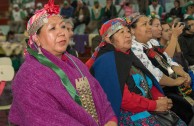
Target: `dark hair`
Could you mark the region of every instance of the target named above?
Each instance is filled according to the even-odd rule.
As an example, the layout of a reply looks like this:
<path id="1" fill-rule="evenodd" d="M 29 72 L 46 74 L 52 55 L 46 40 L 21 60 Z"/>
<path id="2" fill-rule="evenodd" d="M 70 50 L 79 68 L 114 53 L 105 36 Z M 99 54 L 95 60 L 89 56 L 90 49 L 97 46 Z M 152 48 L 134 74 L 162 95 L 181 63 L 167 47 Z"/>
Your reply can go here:
<path id="1" fill-rule="evenodd" d="M 146 15 L 138 15 L 134 17 L 131 19 L 131 23 L 132 22 L 128 27 L 129 29 L 132 28 L 136 28 L 137 27 L 137 23 L 141 17 L 144 17 Z"/>
<path id="2" fill-rule="evenodd" d="M 37 30 L 36 34 L 39 35 L 43 26 L 42 26 Z"/>
<path id="3" fill-rule="evenodd" d="M 180 7 L 180 0 L 176 0 L 173 2 L 177 2 L 179 5 Z"/>
<path id="4" fill-rule="evenodd" d="M 129 27 L 132 28 L 136 28 L 137 26 L 137 22 L 140 20 L 138 19 L 132 23 Z"/>
<path id="5" fill-rule="evenodd" d="M 185 24 L 188 24 L 188 21 L 193 20 L 192 18 L 187 18 L 185 19 L 184 20 Z"/>
<path id="6" fill-rule="evenodd" d="M 166 21 L 161 21 L 161 25 L 169 24 L 166 22 Z"/>
<path id="7" fill-rule="evenodd" d="M 7 42 L 8 40 L 11 35 L 14 36 L 15 34 L 15 32 L 13 31 L 9 31 L 7 34 L 6 38 Z"/>
<path id="8" fill-rule="evenodd" d="M 14 35 L 16 33 L 14 31 L 10 31 L 6 34 L 9 35 Z"/>
<path id="9" fill-rule="evenodd" d="M 152 25 L 155 19 L 161 20 L 159 18 L 155 17 L 153 18 L 151 18 L 150 23 L 150 25 Z"/>
<path id="10" fill-rule="evenodd" d="M 166 22 L 165 21 L 161 21 L 161 27 L 163 32 L 163 28 L 162 25 L 168 25 L 170 28 L 170 25 Z"/>

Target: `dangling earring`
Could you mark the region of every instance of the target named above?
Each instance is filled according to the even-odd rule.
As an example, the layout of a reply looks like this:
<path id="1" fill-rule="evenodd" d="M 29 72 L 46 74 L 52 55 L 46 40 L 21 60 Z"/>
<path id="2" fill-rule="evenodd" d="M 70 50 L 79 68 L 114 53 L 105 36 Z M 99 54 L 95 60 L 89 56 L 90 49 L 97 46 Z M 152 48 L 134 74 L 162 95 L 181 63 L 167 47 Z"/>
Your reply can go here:
<path id="1" fill-rule="evenodd" d="M 38 54 L 42 54 L 41 48 L 39 46 L 38 49 Z"/>
<path id="2" fill-rule="evenodd" d="M 42 54 L 42 52 L 40 46 L 38 46 L 35 42 L 33 43 L 38 52 L 38 54 Z"/>

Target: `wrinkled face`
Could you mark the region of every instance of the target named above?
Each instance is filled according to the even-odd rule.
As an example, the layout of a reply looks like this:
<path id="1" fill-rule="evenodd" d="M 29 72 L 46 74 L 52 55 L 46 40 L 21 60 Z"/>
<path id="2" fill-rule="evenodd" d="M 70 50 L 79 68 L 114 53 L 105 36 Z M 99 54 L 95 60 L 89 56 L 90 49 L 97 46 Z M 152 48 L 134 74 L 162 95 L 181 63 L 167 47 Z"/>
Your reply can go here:
<path id="1" fill-rule="evenodd" d="M 144 16 L 142 17 L 140 17 L 137 22 L 136 25 L 136 26 L 137 27 L 133 28 L 132 29 L 134 33 L 134 35 L 137 41 L 143 43 L 147 43 L 152 37 L 151 27 L 150 23 L 150 19 L 148 17 Z"/>
<path id="2" fill-rule="evenodd" d="M 161 24 L 159 20 L 160 19 L 155 18 L 153 21 L 152 26 L 152 36 L 154 39 L 161 38 L 162 29 Z"/>
<path id="3" fill-rule="evenodd" d="M 73 30 L 73 26 L 69 23 L 65 23 L 65 26 L 69 34 L 69 38 L 72 38 L 74 33 Z"/>
<path id="4" fill-rule="evenodd" d="M 162 24 L 162 39 L 163 39 L 167 41 L 169 41 L 171 37 L 172 33 L 170 26 L 168 24 L 164 24 L 163 26 Z"/>
<path id="5" fill-rule="evenodd" d="M 36 38 L 36 43 L 39 47 L 40 46 L 52 54 L 59 57 L 60 56 L 61 56 L 64 51 L 65 51 L 68 45 L 69 39 L 69 35 L 67 30 L 65 26 L 65 24 L 62 18 L 58 16 L 52 16 L 48 19 L 48 23 L 44 25 L 43 26 L 40 31 L 40 33 Z"/>
<path id="6" fill-rule="evenodd" d="M 130 30 L 126 27 L 123 28 L 119 30 L 114 34 L 110 40 L 112 45 L 117 49 L 123 52 L 124 52 L 128 51 L 131 47 L 132 41 Z"/>

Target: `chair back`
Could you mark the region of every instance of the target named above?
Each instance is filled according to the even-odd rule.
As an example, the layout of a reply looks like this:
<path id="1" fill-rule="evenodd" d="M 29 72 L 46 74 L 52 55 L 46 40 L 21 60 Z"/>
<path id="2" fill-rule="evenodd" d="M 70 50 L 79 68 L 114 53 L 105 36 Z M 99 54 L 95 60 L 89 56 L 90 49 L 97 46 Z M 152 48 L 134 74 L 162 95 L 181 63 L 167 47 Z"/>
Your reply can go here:
<path id="1" fill-rule="evenodd" d="M 4 57 L 0 58 L 0 95 L 1 95 L 5 86 L 5 82 L 7 81 L 11 81 L 13 79 L 14 75 L 14 69 L 12 65 L 11 59 L 8 57 Z"/>

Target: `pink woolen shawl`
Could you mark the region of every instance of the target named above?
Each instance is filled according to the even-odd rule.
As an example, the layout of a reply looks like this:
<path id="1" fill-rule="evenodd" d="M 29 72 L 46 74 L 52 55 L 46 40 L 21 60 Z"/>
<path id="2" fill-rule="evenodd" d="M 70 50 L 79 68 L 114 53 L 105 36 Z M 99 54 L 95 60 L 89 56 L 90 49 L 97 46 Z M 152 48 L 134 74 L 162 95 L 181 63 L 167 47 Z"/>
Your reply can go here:
<path id="1" fill-rule="evenodd" d="M 76 103 L 68 93 L 62 84 L 60 78 L 49 68 L 41 64 L 34 58 L 27 53 L 25 61 L 16 75 L 14 80 L 12 84 L 13 98 L 13 102 L 10 110 L 9 117 L 9 121 L 15 125 L 24 126 L 97 126 L 95 121 L 81 106 Z M 95 105 L 97 110 L 98 115 L 100 124 L 102 126 L 106 123 L 115 115 L 109 103 L 105 94 L 96 79 L 89 73 L 88 69 L 81 61 L 74 57 L 70 56 L 80 68 L 84 75 L 88 78 L 91 88 Z M 42 50 L 44 55 L 63 70 L 66 74 L 75 88 L 75 79 L 82 77 L 71 61 L 67 57 L 67 61 L 63 61 L 57 58 L 43 49 Z"/>

